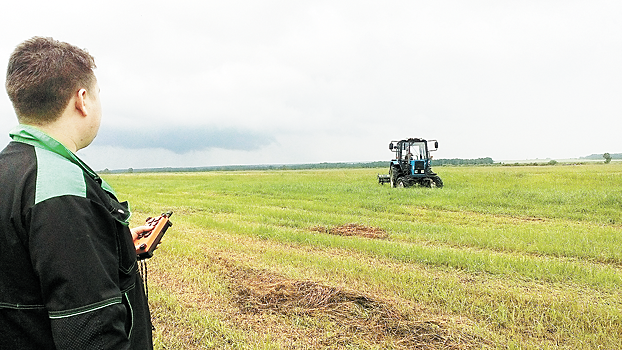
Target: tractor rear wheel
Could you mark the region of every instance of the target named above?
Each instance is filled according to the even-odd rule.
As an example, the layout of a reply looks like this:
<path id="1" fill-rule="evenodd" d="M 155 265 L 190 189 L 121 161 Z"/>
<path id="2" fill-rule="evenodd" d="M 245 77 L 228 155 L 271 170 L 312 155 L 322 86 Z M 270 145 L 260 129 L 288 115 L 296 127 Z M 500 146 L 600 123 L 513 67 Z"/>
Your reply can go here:
<path id="1" fill-rule="evenodd" d="M 392 188 L 396 188 L 397 187 L 398 171 L 393 167 L 391 167 L 389 172 L 390 182 Z"/>

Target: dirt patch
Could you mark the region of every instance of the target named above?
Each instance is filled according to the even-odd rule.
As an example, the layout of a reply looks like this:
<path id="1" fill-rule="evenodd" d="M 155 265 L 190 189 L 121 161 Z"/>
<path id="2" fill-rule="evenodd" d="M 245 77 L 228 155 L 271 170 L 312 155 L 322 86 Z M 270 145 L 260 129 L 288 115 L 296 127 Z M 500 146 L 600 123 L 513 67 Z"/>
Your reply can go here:
<path id="1" fill-rule="evenodd" d="M 312 231 L 326 233 L 343 236 L 358 236 L 362 237 L 380 239 L 387 238 L 387 232 L 380 228 L 371 227 L 353 223 L 343 225 L 330 228 L 320 226 L 316 226 L 309 229 Z"/>
<path id="2" fill-rule="evenodd" d="M 258 271 L 246 268 L 238 268 L 230 272 L 232 286 L 232 301 L 237 304 L 241 313 L 261 318 L 263 314 L 276 314 L 288 317 L 303 317 L 326 321 L 325 327 L 317 327 L 318 347 L 346 347 L 356 341 L 372 344 L 389 344 L 392 349 L 466 349 L 481 345 L 482 341 L 470 336 L 460 335 L 450 332 L 447 327 L 447 321 L 442 319 L 425 319 L 413 312 L 404 312 L 387 302 L 367 295 L 320 284 L 312 281 L 304 281 L 292 280 L 262 271 Z"/>

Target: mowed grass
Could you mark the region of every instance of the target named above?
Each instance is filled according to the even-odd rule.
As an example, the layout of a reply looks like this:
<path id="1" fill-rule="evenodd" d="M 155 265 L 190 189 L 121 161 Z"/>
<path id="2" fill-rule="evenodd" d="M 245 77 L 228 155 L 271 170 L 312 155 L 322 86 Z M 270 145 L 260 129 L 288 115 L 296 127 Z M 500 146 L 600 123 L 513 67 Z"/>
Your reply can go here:
<path id="1" fill-rule="evenodd" d="M 240 349 L 399 349 L 418 348 L 441 349 L 622 349 L 622 163 L 571 166 L 509 167 L 436 167 L 446 186 L 441 189 L 413 188 L 395 189 L 377 184 L 376 175 L 387 169 L 357 169 L 184 173 L 145 173 L 105 175 L 123 200 L 129 200 L 134 211 L 133 222 L 136 226 L 148 216 L 172 209 L 174 225 L 148 266 L 149 296 L 156 328 L 155 339 L 157 349 L 192 349 L 215 348 Z M 368 232 L 382 232 L 380 236 L 369 236 Z"/>

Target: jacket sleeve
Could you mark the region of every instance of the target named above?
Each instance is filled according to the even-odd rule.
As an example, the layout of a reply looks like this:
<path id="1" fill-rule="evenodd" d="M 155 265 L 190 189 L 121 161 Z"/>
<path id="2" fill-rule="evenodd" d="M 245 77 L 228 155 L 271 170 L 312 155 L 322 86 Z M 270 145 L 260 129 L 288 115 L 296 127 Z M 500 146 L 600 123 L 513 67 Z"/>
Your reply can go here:
<path id="1" fill-rule="evenodd" d="M 129 231 L 125 226 L 125 231 L 120 233 L 107 208 L 87 198 L 69 195 L 47 199 L 31 208 L 30 219 L 29 242 L 32 264 L 39 278 L 41 291 L 50 319 L 55 345 L 59 350 L 72 349 L 88 350 L 93 349 L 129 349 L 130 345 L 129 341 L 132 320 L 131 309 L 120 287 L 119 274 L 119 235 L 129 235 Z"/>

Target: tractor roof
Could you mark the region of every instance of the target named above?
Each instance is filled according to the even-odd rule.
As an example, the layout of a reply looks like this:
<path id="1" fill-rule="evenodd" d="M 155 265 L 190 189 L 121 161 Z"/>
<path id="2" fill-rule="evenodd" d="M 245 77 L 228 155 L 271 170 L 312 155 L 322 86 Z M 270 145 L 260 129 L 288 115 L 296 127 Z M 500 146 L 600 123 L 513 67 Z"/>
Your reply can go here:
<path id="1" fill-rule="evenodd" d="M 397 141 L 390 141 L 393 142 L 397 142 L 395 143 L 404 142 L 426 142 L 426 140 L 425 139 L 417 138 L 408 138 L 410 139 L 405 139 Z"/>

